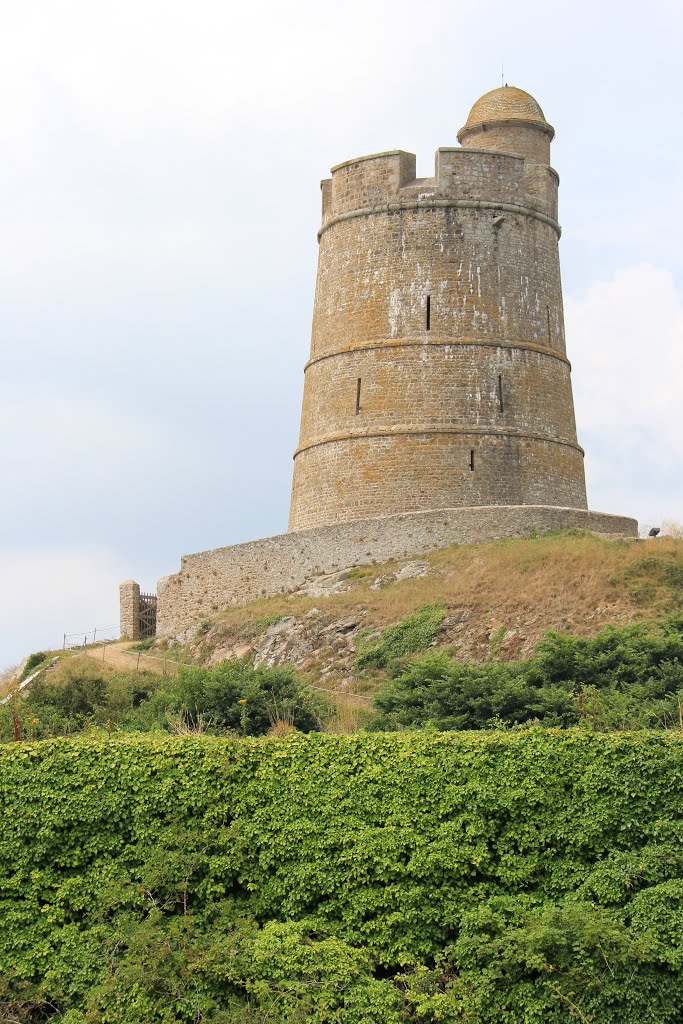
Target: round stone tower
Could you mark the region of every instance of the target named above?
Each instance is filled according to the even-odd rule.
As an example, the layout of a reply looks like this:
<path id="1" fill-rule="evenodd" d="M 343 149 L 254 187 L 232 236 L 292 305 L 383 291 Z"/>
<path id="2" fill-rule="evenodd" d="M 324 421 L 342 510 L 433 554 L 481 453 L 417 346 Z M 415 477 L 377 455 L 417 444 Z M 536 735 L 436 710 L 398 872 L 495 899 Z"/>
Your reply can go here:
<path id="1" fill-rule="evenodd" d="M 553 131 L 536 100 L 521 89 L 505 86 L 480 97 L 458 135 L 459 147 L 438 149 L 434 178 L 416 179 L 414 155 L 397 150 L 339 163 L 322 185 L 322 222 L 310 359 L 306 366 L 300 439 L 295 461 L 289 530 L 394 514 L 464 506 L 526 505 L 586 508 L 583 451 L 577 443 L 569 365 L 566 355 L 558 249 L 557 192 L 559 179 L 549 162 Z"/>

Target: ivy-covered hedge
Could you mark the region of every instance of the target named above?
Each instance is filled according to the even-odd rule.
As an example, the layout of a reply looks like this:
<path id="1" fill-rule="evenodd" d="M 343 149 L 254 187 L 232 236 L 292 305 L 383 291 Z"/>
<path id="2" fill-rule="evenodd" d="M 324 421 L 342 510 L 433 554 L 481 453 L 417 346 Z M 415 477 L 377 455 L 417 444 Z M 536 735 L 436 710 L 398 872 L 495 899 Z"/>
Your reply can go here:
<path id="1" fill-rule="evenodd" d="M 611 734 L 533 729 L 522 732 L 319 735 L 257 740 L 136 736 L 112 740 L 62 739 L 0 749 L 0 986 L 4 1019 L 139 1024 L 190 1022 L 439 1022 L 558 1024 L 572 1020 L 602 1024 L 675 1024 L 683 1013 L 683 740 L 669 733 Z"/>

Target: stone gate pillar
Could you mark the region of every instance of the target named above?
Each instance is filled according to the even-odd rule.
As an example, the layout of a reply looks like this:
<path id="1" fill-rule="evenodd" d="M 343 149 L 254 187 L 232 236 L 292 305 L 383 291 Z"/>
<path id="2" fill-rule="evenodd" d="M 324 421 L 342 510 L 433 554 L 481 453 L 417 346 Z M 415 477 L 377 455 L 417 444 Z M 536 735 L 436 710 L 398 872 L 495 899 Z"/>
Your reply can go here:
<path id="1" fill-rule="evenodd" d="M 135 640 L 140 639 L 140 585 L 133 580 L 127 580 L 120 584 L 120 634 L 122 639 Z"/>

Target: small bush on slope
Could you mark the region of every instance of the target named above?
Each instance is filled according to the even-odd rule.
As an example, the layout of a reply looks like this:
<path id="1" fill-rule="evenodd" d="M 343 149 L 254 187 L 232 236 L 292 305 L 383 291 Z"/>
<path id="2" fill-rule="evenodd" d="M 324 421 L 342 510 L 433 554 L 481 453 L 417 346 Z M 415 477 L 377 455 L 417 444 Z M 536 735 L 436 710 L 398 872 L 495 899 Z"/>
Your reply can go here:
<path id="1" fill-rule="evenodd" d="M 389 626 L 377 637 L 369 633 L 360 633 L 356 640 L 356 651 L 355 668 L 359 671 L 368 666 L 384 667 L 393 660 L 426 648 L 438 633 L 445 615 L 445 608 L 440 604 L 422 605 L 399 622 Z"/>
<path id="2" fill-rule="evenodd" d="M 167 707 L 188 716 L 190 721 L 205 715 L 214 729 L 231 730 L 246 735 L 263 735 L 278 720 L 288 721 L 303 733 L 318 729 L 327 710 L 302 681 L 298 680 L 289 666 L 255 668 L 251 662 L 233 659 L 222 661 L 211 667 L 181 667 L 175 685 L 162 698 Z"/>
<path id="3" fill-rule="evenodd" d="M 537 720 L 554 727 L 583 723 L 600 728 L 679 727 L 683 701 L 683 619 L 673 616 L 660 625 L 650 623 L 624 627 L 608 627 L 591 639 L 549 632 L 539 645 L 535 656 L 527 661 L 478 664 L 458 661 L 444 651 L 431 653 L 395 668 L 394 676 L 375 697 L 376 714 L 371 728 L 388 729 L 420 726 L 430 722 L 440 729 L 475 729 L 517 725 Z"/>
<path id="4" fill-rule="evenodd" d="M 44 652 L 40 651 L 31 654 L 27 659 L 25 664 L 19 681 L 23 681 L 27 677 L 40 666 L 48 660 L 48 656 Z"/>

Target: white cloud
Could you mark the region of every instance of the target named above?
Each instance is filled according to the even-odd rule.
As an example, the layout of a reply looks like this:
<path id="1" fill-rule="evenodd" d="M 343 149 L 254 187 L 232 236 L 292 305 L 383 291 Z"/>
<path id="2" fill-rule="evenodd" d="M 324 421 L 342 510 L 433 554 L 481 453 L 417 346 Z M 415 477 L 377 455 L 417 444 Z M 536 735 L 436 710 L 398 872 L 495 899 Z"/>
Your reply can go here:
<path id="1" fill-rule="evenodd" d="M 89 545 L 78 545 L 70 547 L 34 550 L 0 548 L 0 667 L 16 663 L 34 648 L 46 649 L 61 646 L 63 633 L 118 626 L 118 585 L 124 575 L 123 568 L 112 553 L 103 548 Z"/>
<path id="2" fill-rule="evenodd" d="M 618 270 L 611 280 L 594 284 L 582 294 L 566 299 L 567 346 L 574 366 L 573 379 L 579 437 L 586 449 L 590 507 L 636 515 L 650 525 L 664 518 L 680 518 L 683 507 L 681 468 L 683 464 L 683 298 L 668 270 L 646 264 Z"/>

